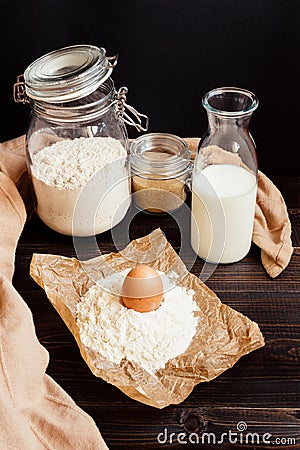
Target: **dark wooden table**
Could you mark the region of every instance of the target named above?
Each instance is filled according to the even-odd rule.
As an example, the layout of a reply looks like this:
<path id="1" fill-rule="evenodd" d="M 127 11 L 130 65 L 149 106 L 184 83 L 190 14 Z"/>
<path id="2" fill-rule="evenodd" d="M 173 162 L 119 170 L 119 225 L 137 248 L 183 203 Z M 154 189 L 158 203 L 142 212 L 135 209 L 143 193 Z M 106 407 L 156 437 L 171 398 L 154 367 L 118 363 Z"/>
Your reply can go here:
<path id="1" fill-rule="evenodd" d="M 205 444 L 199 447 L 211 449 L 300 448 L 300 405 L 299 384 L 300 336 L 299 332 L 300 318 L 299 308 L 300 294 L 300 177 L 273 176 L 271 178 L 281 191 L 287 203 L 293 230 L 292 238 L 295 249 L 289 267 L 274 281 L 265 272 L 260 261 L 260 250 L 253 245 L 248 256 L 236 264 L 219 266 L 205 284 L 215 291 L 222 301 L 258 323 L 266 339 L 265 347 L 241 358 L 234 367 L 209 383 L 201 383 L 182 404 L 168 407 L 160 410 L 139 403 L 127 397 L 115 387 L 94 376 L 81 357 L 75 340 L 48 300 L 44 292 L 29 276 L 29 266 L 33 252 L 76 256 L 72 239 L 58 234 L 49 229 L 34 215 L 26 225 L 17 249 L 14 285 L 32 310 L 38 338 L 51 354 L 48 372 L 96 422 L 110 449 L 195 448 L 191 441 Z M 181 237 L 176 221 L 168 216 L 153 216 L 140 213 L 131 221 L 129 237 L 134 238 L 147 234 L 159 226 L 177 251 L 181 245 Z M 115 250 L 110 231 L 98 236 L 98 245 L 103 253 Z M 190 271 L 199 275 L 203 262 L 198 258 Z M 86 249 L 86 257 L 92 256 L 89 248 Z M 246 444 L 246 432 L 251 433 Z M 240 432 L 246 425 L 248 431 Z M 214 439 L 223 443 L 213 444 Z M 122 243 L 122 231 L 118 235 Z M 164 437 L 166 428 L 168 437 Z"/>

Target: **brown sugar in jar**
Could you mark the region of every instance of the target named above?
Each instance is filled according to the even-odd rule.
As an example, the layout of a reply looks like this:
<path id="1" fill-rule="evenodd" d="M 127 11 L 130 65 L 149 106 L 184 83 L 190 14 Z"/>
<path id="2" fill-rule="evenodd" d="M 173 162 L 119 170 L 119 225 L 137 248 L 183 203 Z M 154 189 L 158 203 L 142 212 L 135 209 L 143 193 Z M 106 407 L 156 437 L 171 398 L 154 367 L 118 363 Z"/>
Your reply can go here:
<path id="1" fill-rule="evenodd" d="M 186 199 L 186 181 L 189 175 L 191 156 L 189 148 L 184 140 L 175 135 L 164 133 L 149 133 L 138 138 L 131 144 L 130 155 L 131 175 L 133 196 L 135 204 L 139 209 L 152 213 L 162 213 L 175 211 L 182 206 Z"/>

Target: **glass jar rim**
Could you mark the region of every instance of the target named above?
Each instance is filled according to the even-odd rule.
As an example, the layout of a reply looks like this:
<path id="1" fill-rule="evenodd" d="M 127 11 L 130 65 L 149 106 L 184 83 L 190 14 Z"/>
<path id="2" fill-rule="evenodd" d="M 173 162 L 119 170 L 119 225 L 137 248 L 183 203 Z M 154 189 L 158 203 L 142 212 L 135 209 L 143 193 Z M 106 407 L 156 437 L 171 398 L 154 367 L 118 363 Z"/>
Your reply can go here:
<path id="1" fill-rule="evenodd" d="M 174 178 L 178 176 L 182 176 L 189 169 L 191 160 L 191 153 L 187 144 L 181 137 L 168 133 L 149 133 L 141 136 L 134 140 L 130 146 L 130 161 L 132 172 L 136 175 L 143 176 L 141 177 L 155 179 Z M 167 155 L 167 159 L 153 158 L 154 153 Z M 151 152 L 151 157 L 148 156 Z"/>
<path id="2" fill-rule="evenodd" d="M 45 101 L 41 101 L 31 100 L 31 104 L 32 110 L 40 116 L 52 122 L 85 122 L 93 120 L 106 114 L 116 103 L 116 91 L 114 82 L 112 78 L 108 78 L 105 82 L 100 85 L 91 95 L 90 101 L 86 101 L 80 104 L 80 100 L 86 100 L 87 97 L 72 102 L 62 103 L 49 103 Z M 93 99 L 96 95 L 97 92 L 104 94 L 98 98 Z"/>
<path id="3" fill-rule="evenodd" d="M 242 88 L 234 87 L 222 87 L 211 90 L 204 95 L 202 99 L 202 104 L 205 109 L 212 114 L 219 115 L 227 117 L 238 117 L 248 115 L 252 113 L 258 106 L 259 102 L 256 95 L 250 91 Z M 243 97 L 248 104 L 243 108 L 235 110 L 229 110 L 216 107 L 211 104 L 211 100 L 218 97 L 225 96 L 229 97 L 234 95 L 238 96 L 241 98 Z"/>

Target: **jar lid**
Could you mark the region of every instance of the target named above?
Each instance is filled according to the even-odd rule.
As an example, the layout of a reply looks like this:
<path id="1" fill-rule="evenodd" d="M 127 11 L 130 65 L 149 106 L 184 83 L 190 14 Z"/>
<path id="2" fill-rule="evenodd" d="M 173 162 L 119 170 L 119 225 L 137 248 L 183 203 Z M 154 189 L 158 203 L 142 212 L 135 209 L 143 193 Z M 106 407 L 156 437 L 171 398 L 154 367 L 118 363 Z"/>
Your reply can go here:
<path id="1" fill-rule="evenodd" d="M 31 99 L 54 103 L 67 102 L 80 99 L 92 93 L 103 83 L 110 77 L 113 69 L 117 62 L 117 57 L 107 57 L 105 49 L 90 45 L 75 45 L 62 48 L 51 52 L 37 59 L 28 66 L 24 73 L 24 77 L 26 93 Z"/>
<path id="2" fill-rule="evenodd" d="M 156 179 L 166 179 L 175 178 L 183 175 L 189 170 L 191 159 L 191 154 L 186 142 L 178 136 L 167 133 L 149 133 L 139 137 L 132 142 L 130 150 L 130 160 L 132 173 L 143 178 Z"/>

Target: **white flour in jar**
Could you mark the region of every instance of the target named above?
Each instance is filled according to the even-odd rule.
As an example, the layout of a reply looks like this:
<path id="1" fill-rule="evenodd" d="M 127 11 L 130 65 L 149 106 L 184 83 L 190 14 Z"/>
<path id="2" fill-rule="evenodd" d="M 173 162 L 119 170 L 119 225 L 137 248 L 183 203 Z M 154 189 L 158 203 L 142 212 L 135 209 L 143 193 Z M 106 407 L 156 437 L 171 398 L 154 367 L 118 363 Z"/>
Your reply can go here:
<path id="1" fill-rule="evenodd" d="M 31 172 L 33 185 L 37 201 L 37 213 L 44 223 L 54 230 L 67 235 L 87 236 L 100 233 L 112 227 L 116 220 L 120 221 L 125 214 L 130 204 L 129 181 L 125 162 L 127 154 L 125 149 L 118 140 L 110 137 L 82 137 L 73 139 L 63 140 L 44 148 L 32 156 Z"/>
<path id="2" fill-rule="evenodd" d="M 198 310 L 197 304 L 193 299 L 194 291 L 181 286 L 175 286 L 162 272 L 158 271 L 164 284 L 164 300 L 158 309 L 150 312 L 142 313 L 126 308 L 122 303 L 120 295 L 122 285 L 125 278 L 130 269 L 126 269 L 110 276 L 103 280 L 99 280 L 98 284 L 91 287 L 81 299 L 76 308 L 76 320 L 79 330 L 82 343 L 88 348 L 98 353 L 104 358 L 118 365 L 125 359 L 137 364 L 150 372 L 154 372 L 164 367 L 167 362 L 185 352 L 189 345 L 196 331 L 198 320 L 194 312 Z"/>

